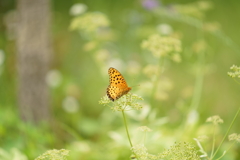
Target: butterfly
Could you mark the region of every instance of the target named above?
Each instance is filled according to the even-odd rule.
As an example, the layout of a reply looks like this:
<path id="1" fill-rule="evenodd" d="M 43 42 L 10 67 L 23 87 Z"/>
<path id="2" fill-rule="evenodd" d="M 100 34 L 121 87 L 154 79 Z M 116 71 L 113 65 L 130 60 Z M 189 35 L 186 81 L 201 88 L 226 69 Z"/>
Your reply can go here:
<path id="1" fill-rule="evenodd" d="M 107 96 L 108 96 L 110 100 L 114 101 L 118 99 L 122 96 L 128 93 L 131 89 L 131 87 L 128 87 L 128 86 L 124 78 L 119 71 L 114 68 L 110 67 L 108 71 L 110 84 L 109 85 L 107 88 Z"/>

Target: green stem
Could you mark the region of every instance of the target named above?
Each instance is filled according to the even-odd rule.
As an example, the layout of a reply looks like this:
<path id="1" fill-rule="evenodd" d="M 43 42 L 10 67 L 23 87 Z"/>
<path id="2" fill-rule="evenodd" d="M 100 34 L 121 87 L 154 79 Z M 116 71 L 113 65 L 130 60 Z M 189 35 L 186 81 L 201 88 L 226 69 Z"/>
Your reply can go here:
<path id="1" fill-rule="evenodd" d="M 240 82 L 239 82 L 234 78 L 233 78 L 236 83 L 239 84 L 240 84 Z"/>
<path id="2" fill-rule="evenodd" d="M 127 122 L 126 123 L 126 118 L 124 110 L 122 110 L 123 120 L 124 118 L 124 123 L 127 135 L 131 148 L 133 148 L 133 147 L 130 136 L 128 129 Z M 132 151 L 136 158 L 137 158 L 137 154 L 133 151 Z"/>
<path id="3" fill-rule="evenodd" d="M 210 155 L 211 159 L 210 157 L 211 160 L 214 152 L 215 144 L 215 135 L 216 131 L 215 133 L 216 129 L 216 125 L 214 125 L 213 130 L 213 137 L 212 148 L 211 157 Z"/>
<path id="4" fill-rule="evenodd" d="M 228 135 L 229 132 L 233 125 L 233 124 L 235 121 L 240 111 L 240 108 L 239 108 L 236 114 L 235 115 L 235 116 L 230 125 L 225 135 L 217 149 L 214 154 L 212 158 L 214 158 L 216 155 L 218 151 L 222 145 L 224 141 Z"/>
<path id="5" fill-rule="evenodd" d="M 196 74 L 196 79 L 194 87 L 194 91 L 192 101 L 190 106 L 190 110 L 197 110 L 198 107 L 200 102 L 202 92 L 203 84 L 203 76 L 204 78 L 202 66 L 204 66 L 204 60 L 205 54 L 203 50 L 198 57 L 198 67 L 199 69 L 197 73 Z"/>
<path id="6" fill-rule="evenodd" d="M 202 91 L 203 86 L 204 72 L 203 66 L 205 65 L 205 60 L 206 48 L 202 48 L 200 52 L 198 53 L 197 60 L 197 66 L 198 68 L 195 79 L 194 91 L 191 104 L 190 107 L 190 111 L 195 110 L 198 108 L 200 103 Z M 198 38 L 201 42 L 201 40 L 205 42 L 205 40 L 204 35 L 202 30 L 199 30 L 198 34 Z M 199 22 L 201 22 L 200 20 Z"/>
<path id="7" fill-rule="evenodd" d="M 210 158 L 207 158 L 207 154 L 204 150 L 199 140 L 195 138 L 193 139 L 195 140 L 197 144 L 200 149 L 199 151 L 204 154 L 204 157 L 205 155 L 208 160 Z"/>
<path id="8" fill-rule="evenodd" d="M 220 160 L 230 149 L 235 143 L 237 141 L 233 142 L 229 148 L 221 155 L 223 156 L 221 156 L 217 159 L 215 160 Z"/>
<path id="9" fill-rule="evenodd" d="M 156 91 L 158 87 L 158 82 L 159 78 L 161 75 L 163 71 L 164 61 L 165 58 L 163 57 L 161 57 L 159 61 L 158 68 L 158 70 L 154 79 L 153 82 L 151 97 L 151 101 L 149 102 L 151 102 L 151 106 L 153 106 L 154 98 Z"/>
<path id="10" fill-rule="evenodd" d="M 122 112 L 122 113 L 125 127 L 127 135 L 131 148 L 133 147 L 129 133 L 127 124 L 125 114 L 123 109 Z"/>

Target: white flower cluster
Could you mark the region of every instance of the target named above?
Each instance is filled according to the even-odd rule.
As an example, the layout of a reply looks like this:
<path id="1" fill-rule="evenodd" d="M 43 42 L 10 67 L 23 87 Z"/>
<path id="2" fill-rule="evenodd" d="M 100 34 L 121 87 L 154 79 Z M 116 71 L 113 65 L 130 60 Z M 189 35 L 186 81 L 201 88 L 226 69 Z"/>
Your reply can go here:
<path id="1" fill-rule="evenodd" d="M 229 68 L 233 71 L 232 72 L 228 72 L 228 75 L 233 78 L 238 77 L 236 78 L 240 78 L 240 67 L 239 67 L 235 65 L 234 65 Z"/>
<path id="2" fill-rule="evenodd" d="M 207 118 L 206 122 L 211 122 L 215 125 L 217 125 L 224 122 L 223 121 L 220 117 L 221 116 L 216 115 L 208 118 Z"/>
<path id="3" fill-rule="evenodd" d="M 173 61 L 177 62 L 181 62 L 181 58 L 179 54 L 182 50 L 181 42 L 179 39 L 169 36 L 162 36 L 158 34 L 150 35 L 148 39 L 143 41 L 141 45 L 142 48 L 147 50 L 151 52 L 152 53 L 154 57 L 158 58 L 166 56 L 169 56 Z"/>
<path id="4" fill-rule="evenodd" d="M 99 28 L 109 27 L 110 23 L 108 19 L 105 14 L 104 14 L 100 12 L 89 12 L 76 17 L 73 19 L 70 25 L 70 30 L 78 30 L 84 32 L 92 33 L 98 31 Z"/>

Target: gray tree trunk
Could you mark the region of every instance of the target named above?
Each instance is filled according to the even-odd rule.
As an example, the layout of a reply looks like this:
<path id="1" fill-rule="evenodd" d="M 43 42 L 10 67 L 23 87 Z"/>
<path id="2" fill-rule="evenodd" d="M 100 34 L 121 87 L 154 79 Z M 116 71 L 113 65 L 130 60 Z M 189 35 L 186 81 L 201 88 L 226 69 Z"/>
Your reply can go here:
<path id="1" fill-rule="evenodd" d="M 50 57 L 52 50 L 50 37 L 50 0 L 17 0 L 17 16 L 18 21 L 17 30 L 17 58 L 18 80 L 18 102 L 19 106 L 20 114 L 23 120 L 37 123 L 43 120 L 47 120 L 50 118 L 49 99 L 49 92 L 48 87 L 46 83 L 45 78 L 49 68 Z"/>

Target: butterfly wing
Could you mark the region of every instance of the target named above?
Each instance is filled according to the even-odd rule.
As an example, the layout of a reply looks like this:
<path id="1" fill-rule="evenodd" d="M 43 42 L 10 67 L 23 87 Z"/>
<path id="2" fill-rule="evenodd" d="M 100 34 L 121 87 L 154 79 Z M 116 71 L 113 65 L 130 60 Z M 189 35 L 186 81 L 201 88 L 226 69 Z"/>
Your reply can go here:
<path id="1" fill-rule="evenodd" d="M 109 76 L 109 79 L 110 83 L 107 89 L 107 94 L 110 100 L 111 99 L 112 101 L 116 100 L 125 94 L 127 94 L 131 89 L 127 84 L 124 78 L 119 71 L 113 68 L 109 68 L 108 72 Z"/>
<path id="2" fill-rule="evenodd" d="M 109 99 L 113 101 L 116 100 L 121 97 L 119 93 L 120 93 L 120 89 L 114 86 L 109 85 L 107 89 L 107 95 L 109 98 Z"/>

